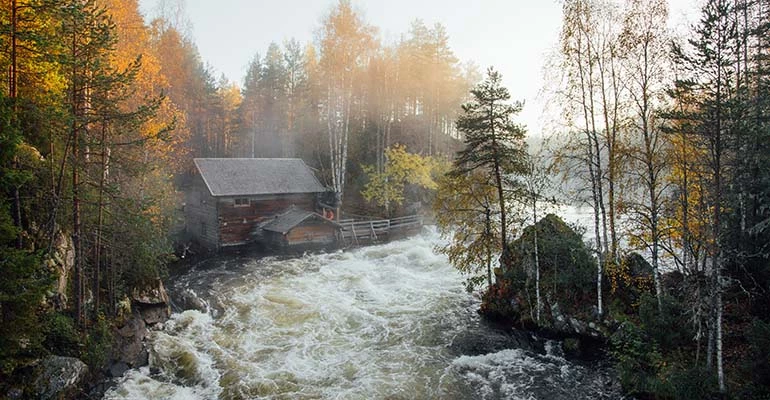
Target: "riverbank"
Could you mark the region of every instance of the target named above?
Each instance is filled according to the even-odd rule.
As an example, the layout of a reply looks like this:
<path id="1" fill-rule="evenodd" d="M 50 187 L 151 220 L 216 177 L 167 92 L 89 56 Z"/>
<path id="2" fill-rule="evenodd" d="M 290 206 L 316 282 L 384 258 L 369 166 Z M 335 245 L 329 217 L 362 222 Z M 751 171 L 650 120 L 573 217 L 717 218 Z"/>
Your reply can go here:
<path id="1" fill-rule="evenodd" d="M 310 398 L 508 399 L 512 398 L 563 399 L 588 399 L 598 392 L 609 392 L 605 398 L 620 399 L 619 394 L 606 387 L 609 380 L 602 370 L 568 360 L 560 352 L 557 342 L 511 333 L 488 324 L 476 313 L 480 301 L 465 291 L 462 276 L 450 266 L 445 257 L 432 252 L 440 240 L 434 231 L 428 230 L 415 238 L 341 252 L 313 254 L 292 258 L 240 256 L 193 268 L 194 273 L 178 275 L 169 290 L 174 298 L 176 289 L 188 290 L 209 307 L 206 312 L 191 310 L 174 313 L 162 330 L 151 333 L 147 340 L 150 348 L 150 366 L 127 372 L 104 397 L 108 399 L 182 398 L 189 399 L 273 397 Z"/>

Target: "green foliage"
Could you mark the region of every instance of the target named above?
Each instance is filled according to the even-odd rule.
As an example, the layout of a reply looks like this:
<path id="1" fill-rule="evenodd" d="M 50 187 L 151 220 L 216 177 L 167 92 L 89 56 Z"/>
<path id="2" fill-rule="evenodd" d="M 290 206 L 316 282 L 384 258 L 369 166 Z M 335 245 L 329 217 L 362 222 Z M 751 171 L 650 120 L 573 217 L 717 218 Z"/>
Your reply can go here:
<path id="1" fill-rule="evenodd" d="M 656 398 L 662 399 L 681 400 L 698 400 L 719 399 L 724 398 L 719 392 L 716 376 L 703 368 L 699 367 L 692 367 L 688 368 L 680 367 L 674 367 L 672 368 L 667 368 L 659 380 L 655 381 L 652 388 L 652 392 Z"/>
<path id="2" fill-rule="evenodd" d="M 42 344 L 49 353 L 65 356 L 76 357 L 80 355 L 81 348 L 80 343 L 80 335 L 72 318 L 65 314 L 58 312 L 52 312 L 46 316 L 45 321 L 41 327 L 45 338 Z"/>
<path id="3" fill-rule="evenodd" d="M 676 298 L 669 296 L 664 296 L 661 300 L 661 309 L 659 313 L 658 308 L 658 304 L 654 295 L 647 293 L 642 296 L 641 302 L 639 308 L 639 315 L 640 325 L 650 339 L 664 352 L 670 352 L 687 345 L 691 344 L 691 339 L 694 335 L 691 329 L 691 324 L 687 321 L 685 311 L 682 306 Z"/>
<path id="4" fill-rule="evenodd" d="M 503 87 L 500 73 L 490 68 L 484 81 L 471 91 L 474 100 L 463 105 L 464 114 L 457 119 L 457 129 L 465 134 L 465 148 L 456 155 L 454 175 L 463 174 L 473 170 L 481 169 L 491 174 L 495 174 L 495 169 L 504 174 L 524 174 L 527 170 L 524 138 L 526 130 L 512 121 L 512 117 L 521 111 L 523 105 L 519 102 L 508 104 L 511 96 L 507 88 Z"/>
<path id="5" fill-rule="evenodd" d="M 630 319 L 623 323 L 611 338 L 611 348 L 624 390 L 633 395 L 651 396 L 660 399 L 701 399 L 716 398 L 719 392 L 715 375 L 697 366 L 693 367 L 688 359 L 680 360 L 681 356 L 689 347 L 693 333 L 679 302 L 673 298 L 666 295 L 662 300 L 661 311 L 658 310 L 657 300 L 651 293 L 645 293 L 641 300 L 638 317 L 639 323 L 635 323 Z"/>
<path id="6" fill-rule="evenodd" d="M 18 250 L 7 247 L 7 243 L 2 243 L 0 247 L 0 269 L 3 275 L 0 281 L 0 374 L 12 371 L 16 366 L 34 356 L 38 353 L 42 339 L 39 328 L 40 322 L 38 311 L 52 282 L 50 274 L 42 265 L 39 257 L 24 250 Z M 6 215 L 7 207 L 0 208 L 0 215 Z M 6 223 L 0 220 L 0 224 Z"/>
<path id="7" fill-rule="evenodd" d="M 14 225 L 10 213 L 10 205 L 7 201 L 12 190 L 24 184 L 29 178 L 28 174 L 16 170 L 11 162 L 18 153 L 19 146 L 22 142 L 20 133 L 11 120 L 10 104 L 3 95 L 0 99 L 0 268 L 2 275 L 0 282 L 0 376 L 11 372 L 18 366 L 35 357 L 40 350 L 40 344 L 43 338 L 39 329 L 39 309 L 52 283 L 52 277 L 49 270 L 43 266 L 40 256 L 25 249 L 15 249 L 15 239 L 20 233 L 20 229 Z"/>
<path id="8" fill-rule="evenodd" d="M 382 207 L 389 213 L 393 205 L 400 206 L 405 198 L 405 188 L 408 183 L 424 189 L 434 190 L 438 187 L 434 179 L 434 171 L 440 167 L 440 163 L 431 157 L 407 152 L 404 145 L 395 145 L 384 150 L 386 162 L 382 171 L 380 173 L 374 165 L 365 165 L 361 168 L 369 178 L 361 193 L 366 201 L 373 202 Z"/>
<path id="9" fill-rule="evenodd" d="M 45 322 L 41 325 L 42 333 L 45 338 L 43 342 L 44 347 L 49 353 L 59 355 L 79 358 L 96 369 L 104 367 L 108 358 L 113 338 L 113 332 L 111 324 L 104 314 L 99 314 L 93 324 L 86 330 L 82 332 L 77 328 L 72 317 L 60 312 L 52 312 L 46 316 Z"/>
<path id="10" fill-rule="evenodd" d="M 624 322 L 610 338 L 612 354 L 616 361 L 616 367 L 624 390 L 633 395 L 653 392 L 656 385 L 656 377 L 663 358 L 659 351 L 658 347 L 647 338 L 644 331 L 631 322 Z"/>
<path id="11" fill-rule="evenodd" d="M 109 322 L 103 314 L 99 314 L 94 324 L 90 329 L 85 340 L 85 351 L 82 357 L 84 362 L 88 365 L 97 368 L 101 368 L 106 367 L 113 339 L 112 329 Z"/>
<path id="12" fill-rule="evenodd" d="M 436 249 L 447 255 L 451 264 L 467 277 L 466 286 L 469 292 L 486 282 L 491 286 L 491 261 L 502 249 L 501 245 L 499 224 L 493 223 L 499 214 L 495 195 L 496 189 L 487 176 L 479 172 L 473 172 L 463 175 L 445 175 L 438 180 L 438 188 L 433 205 L 433 211 L 439 231 L 443 236 L 451 238 L 448 243 Z"/>
<path id="13" fill-rule="evenodd" d="M 121 244 L 114 249 L 119 257 L 115 260 L 123 290 L 123 294 L 128 293 L 132 288 L 143 287 L 155 282 L 159 278 L 163 279 L 167 277 L 167 263 L 174 259 L 170 241 L 163 228 L 167 225 L 153 222 L 146 213 L 147 206 L 143 207 L 138 210 L 128 204 L 124 210 L 125 231 L 121 232 Z"/>

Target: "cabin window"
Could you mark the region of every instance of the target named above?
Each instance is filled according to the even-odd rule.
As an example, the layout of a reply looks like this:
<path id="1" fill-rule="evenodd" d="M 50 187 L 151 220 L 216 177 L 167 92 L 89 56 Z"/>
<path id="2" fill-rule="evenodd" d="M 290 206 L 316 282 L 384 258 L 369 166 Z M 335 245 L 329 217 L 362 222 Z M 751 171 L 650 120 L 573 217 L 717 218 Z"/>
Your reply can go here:
<path id="1" fill-rule="evenodd" d="M 249 206 L 249 199 L 247 198 L 235 198 L 234 201 L 234 206 L 237 207 L 245 207 Z"/>

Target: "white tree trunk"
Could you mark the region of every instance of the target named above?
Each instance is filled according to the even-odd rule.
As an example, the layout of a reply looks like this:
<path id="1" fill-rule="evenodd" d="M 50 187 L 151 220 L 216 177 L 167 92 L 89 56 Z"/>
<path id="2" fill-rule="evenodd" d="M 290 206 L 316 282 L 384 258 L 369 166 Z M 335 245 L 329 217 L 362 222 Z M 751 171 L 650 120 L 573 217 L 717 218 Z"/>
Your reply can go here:
<path id="1" fill-rule="evenodd" d="M 536 303 L 537 301 L 536 318 L 537 322 L 540 323 L 541 317 L 542 302 L 541 298 L 540 285 L 540 273 L 539 260 L 538 235 L 536 223 L 538 222 L 537 217 L 537 202 L 536 197 L 533 196 L 533 211 L 534 243 L 534 257 L 536 280 Z"/>
<path id="2" fill-rule="evenodd" d="M 722 325 L 723 311 L 722 303 L 721 288 L 717 288 L 716 308 L 717 306 L 716 315 L 716 351 L 717 371 L 719 387 L 721 394 L 726 392 L 723 363 L 723 344 Z"/>
<path id="3" fill-rule="evenodd" d="M 716 258 L 714 267 L 715 269 L 716 278 L 715 297 L 716 314 L 715 321 L 715 344 L 717 368 L 717 374 L 720 393 L 725 393 L 726 389 L 724 376 L 723 361 L 723 340 L 722 323 L 723 315 L 722 292 L 721 259 L 721 254 L 718 254 Z"/>

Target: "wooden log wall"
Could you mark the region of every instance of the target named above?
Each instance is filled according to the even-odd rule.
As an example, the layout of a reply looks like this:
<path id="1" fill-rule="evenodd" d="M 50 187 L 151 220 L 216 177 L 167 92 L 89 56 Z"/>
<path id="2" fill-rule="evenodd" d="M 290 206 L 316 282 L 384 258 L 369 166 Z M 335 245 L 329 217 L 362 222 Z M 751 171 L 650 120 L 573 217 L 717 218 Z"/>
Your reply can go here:
<path id="1" fill-rule="evenodd" d="M 331 244 L 335 241 L 336 233 L 336 229 L 334 225 L 315 222 L 309 222 L 307 225 L 303 224 L 294 228 L 286 235 L 286 239 L 289 245 L 304 244 Z"/>
<path id="2" fill-rule="evenodd" d="M 250 201 L 248 206 L 235 205 L 235 197 L 223 197 L 218 200 L 218 225 L 221 241 L 221 245 L 225 246 L 242 244 L 251 240 L 251 232 L 257 224 L 265 219 L 280 213 L 293 205 L 299 209 L 313 211 L 315 206 L 315 193 L 295 194 L 277 196 L 249 197 Z"/>
<path id="3" fill-rule="evenodd" d="M 185 229 L 187 234 L 204 246 L 211 248 L 216 248 L 219 244 L 219 229 L 217 217 L 217 199 L 211 196 L 199 175 L 193 181 L 192 185 L 185 193 L 185 205 L 184 209 L 185 217 Z"/>

